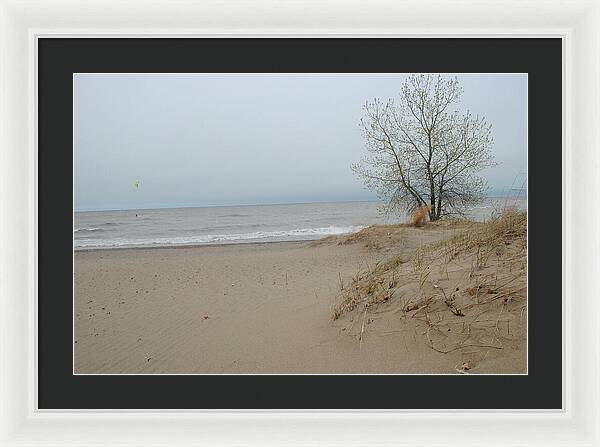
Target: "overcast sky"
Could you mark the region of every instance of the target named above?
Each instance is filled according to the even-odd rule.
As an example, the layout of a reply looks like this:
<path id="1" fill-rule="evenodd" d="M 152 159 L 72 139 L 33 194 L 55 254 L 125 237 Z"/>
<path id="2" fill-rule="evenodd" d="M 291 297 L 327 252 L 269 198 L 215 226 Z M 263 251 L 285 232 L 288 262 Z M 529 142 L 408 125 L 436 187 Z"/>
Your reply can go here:
<path id="1" fill-rule="evenodd" d="M 79 211 L 87 210 L 327 201 L 375 199 L 350 169 L 350 164 L 359 160 L 366 152 L 358 125 L 366 99 L 397 97 L 404 75 L 169 75 L 76 74 L 75 79 L 75 208 Z M 464 90 L 460 107 L 485 116 L 493 126 L 494 152 L 499 165 L 484 172 L 492 193 L 496 195 L 514 185 L 520 187 L 526 175 L 526 75 L 470 75 L 457 75 Z"/>

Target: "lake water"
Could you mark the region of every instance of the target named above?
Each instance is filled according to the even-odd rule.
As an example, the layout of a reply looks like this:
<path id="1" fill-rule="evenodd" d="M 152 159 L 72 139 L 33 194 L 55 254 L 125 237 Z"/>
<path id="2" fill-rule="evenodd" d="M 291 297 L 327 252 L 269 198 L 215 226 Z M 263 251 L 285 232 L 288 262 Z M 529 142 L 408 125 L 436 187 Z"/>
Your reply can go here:
<path id="1" fill-rule="evenodd" d="M 401 223 L 406 221 L 406 215 L 386 217 L 378 213 L 379 202 L 339 202 L 302 204 L 226 206 L 195 208 L 151 209 L 111 211 L 76 212 L 74 220 L 74 249 L 193 245 L 309 240 L 317 239 L 325 236 L 349 233 L 372 224 Z M 469 218 L 482 221 L 490 217 L 494 211 L 508 205 L 526 209 L 526 199 L 490 198 L 470 211 Z"/>

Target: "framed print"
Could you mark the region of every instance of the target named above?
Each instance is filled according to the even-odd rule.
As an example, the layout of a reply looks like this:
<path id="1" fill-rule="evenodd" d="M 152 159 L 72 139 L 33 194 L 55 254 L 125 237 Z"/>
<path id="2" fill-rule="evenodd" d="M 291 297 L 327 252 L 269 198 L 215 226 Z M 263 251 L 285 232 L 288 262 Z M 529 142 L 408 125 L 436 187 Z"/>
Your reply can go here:
<path id="1" fill-rule="evenodd" d="M 346 389 L 440 388 L 434 408 L 449 407 L 457 374 L 477 376 L 471 385 L 482 390 L 464 395 L 464 407 L 488 409 L 479 399 L 486 395 L 499 408 L 562 408 L 560 331 L 536 338 L 544 325 L 561 326 L 559 253 L 537 240 L 559 238 L 560 224 L 540 220 L 561 188 L 559 181 L 536 181 L 544 175 L 559 180 L 561 171 L 560 130 L 561 108 L 561 41 L 557 39 L 428 39 L 38 39 L 39 152 L 40 156 L 40 201 L 56 204 L 39 210 L 39 258 L 55 260 L 39 266 L 39 404 L 41 408 L 198 408 L 256 408 L 423 408 L 434 400 L 406 391 L 401 405 L 394 394 L 349 397 Z M 545 146 L 545 164 L 528 165 L 538 145 Z M 372 56 L 374 73 L 363 73 L 360 54 Z M 387 53 L 405 54 L 412 62 L 384 60 Z M 148 386 L 157 390 L 151 404 L 142 397 Z M 61 147 L 72 140 L 72 151 L 51 151 L 44 148 Z M 270 55 L 282 52 L 274 73 Z M 436 55 L 438 72 L 432 74 L 431 55 Z M 153 49 L 153 59 L 134 56 Z M 472 53 L 489 55 L 469 63 Z M 61 301 L 44 298 L 50 295 L 69 297 Z M 64 205 L 50 197 L 66 197 Z"/>
<path id="2" fill-rule="evenodd" d="M 598 9 L 595 2 L 560 7 L 533 2 L 502 5 L 515 9 L 511 17 L 482 2 L 452 10 L 438 5 L 386 4 L 375 15 L 364 5 L 338 8 L 326 2 L 307 15 L 290 5 L 271 13 L 269 2 L 258 2 L 262 20 L 238 3 L 232 16 L 226 6 L 174 4 L 62 5 L 49 12 L 42 5 L 11 3 L 4 6 L 3 142 L 6 149 L 2 272 L 3 440 L 9 446 L 40 441 L 55 444 L 264 444 L 465 444 L 485 436 L 489 443 L 520 444 L 598 445 L 598 307 L 592 293 L 597 275 L 597 212 L 584 202 L 596 191 L 598 75 Z M 135 10 L 148 28 L 115 31 L 119 16 Z M 93 10 L 95 19 L 76 32 L 67 28 Z M 545 11 L 546 22 L 526 13 L 533 7 Z M 64 27 L 47 26 L 61 10 Z M 359 12 L 366 18 L 359 27 L 348 18 Z M 503 27 L 502 31 L 488 19 L 491 11 Z M 473 30 L 474 20 L 490 32 Z"/>

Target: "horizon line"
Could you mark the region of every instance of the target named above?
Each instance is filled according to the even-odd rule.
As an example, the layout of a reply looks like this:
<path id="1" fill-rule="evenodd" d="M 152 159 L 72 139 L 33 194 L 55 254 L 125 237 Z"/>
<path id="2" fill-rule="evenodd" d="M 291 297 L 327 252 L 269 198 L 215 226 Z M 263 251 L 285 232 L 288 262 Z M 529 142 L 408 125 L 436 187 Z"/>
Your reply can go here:
<path id="1" fill-rule="evenodd" d="M 86 212 L 109 211 L 147 210 L 168 209 L 200 208 L 232 207 L 251 206 L 269 206 L 292 205 L 318 204 L 339 203 L 349 203 L 356 202 L 354 203 L 369 202 L 378 202 L 378 199 L 364 199 L 362 200 L 354 199 L 348 200 L 334 200 L 312 201 L 284 202 L 249 203 L 218 204 L 202 205 L 157 206 L 148 208 L 135 207 L 133 208 L 102 208 L 83 210 L 77 210 L 74 208 L 73 212 Z"/>
<path id="2" fill-rule="evenodd" d="M 270 206 L 297 205 L 347 203 L 384 202 L 378 199 L 351 199 L 349 200 L 334 200 L 312 201 L 284 202 L 254 203 L 213 204 L 207 205 L 175 205 L 147 207 L 109 208 L 101 208 L 79 209 L 73 208 L 73 213 L 96 212 L 119 211 L 150 210 L 184 209 L 191 208 L 207 208 L 230 207 L 257 206 Z M 502 198 L 527 199 L 527 191 L 522 196 L 512 196 L 504 194 L 490 194 L 484 198 Z"/>

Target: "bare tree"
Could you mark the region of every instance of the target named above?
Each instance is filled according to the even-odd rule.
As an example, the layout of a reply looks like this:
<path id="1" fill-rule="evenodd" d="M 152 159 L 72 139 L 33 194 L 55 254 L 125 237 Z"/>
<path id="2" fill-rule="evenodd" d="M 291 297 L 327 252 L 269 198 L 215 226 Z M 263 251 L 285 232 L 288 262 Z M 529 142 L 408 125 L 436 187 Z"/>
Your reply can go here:
<path id="1" fill-rule="evenodd" d="M 461 113 L 450 108 L 459 102 L 462 91 L 457 79 L 445 79 L 438 75 L 412 75 L 403 83 L 398 101 L 376 99 L 365 104 L 363 117 L 360 124 L 369 154 L 359 163 L 351 168 L 361 176 L 368 188 L 376 190 L 380 198 L 386 201 L 385 209 L 389 212 L 401 207 L 410 210 L 423 206 L 430 206 L 429 218 L 433 221 L 447 215 L 463 214 L 466 209 L 484 199 L 487 186 L 485 179 L 477 174 L 483 169 L 495 165 L 491 149 L 493 145 L 491 127 L 483 117 L 474 116 L 469 112 Z"/>

